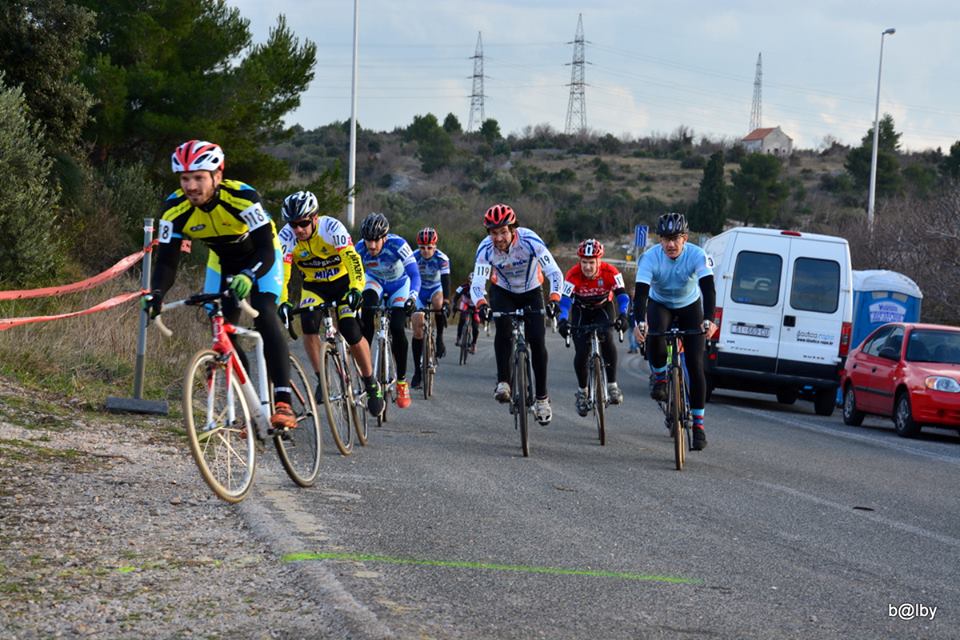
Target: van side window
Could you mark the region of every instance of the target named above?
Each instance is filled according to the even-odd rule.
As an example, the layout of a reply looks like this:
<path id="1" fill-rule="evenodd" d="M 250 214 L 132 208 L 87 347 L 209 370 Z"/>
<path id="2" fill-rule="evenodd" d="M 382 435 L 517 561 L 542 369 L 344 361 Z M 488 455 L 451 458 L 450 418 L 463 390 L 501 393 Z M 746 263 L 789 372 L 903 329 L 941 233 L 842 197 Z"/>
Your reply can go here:
<path id="1" fill-rule="evenodd" d="M 793 309 L 833 314 L 838 309 L 840 286 L 840 265 L 836 261 L 808 258 L 798 258 L 794 264 L 794 268 L 790 299 L 790 305 Z"/>
<path id="2" fill-rule="evenodd" d="M 748 251 L 741 251 L 737 256 L 731 290 L 731 297 L 733 301 L 738 303 L 772 307 L 778 305 L 780 284 L 782 268 L 782 259 L 780 255 Z"/>

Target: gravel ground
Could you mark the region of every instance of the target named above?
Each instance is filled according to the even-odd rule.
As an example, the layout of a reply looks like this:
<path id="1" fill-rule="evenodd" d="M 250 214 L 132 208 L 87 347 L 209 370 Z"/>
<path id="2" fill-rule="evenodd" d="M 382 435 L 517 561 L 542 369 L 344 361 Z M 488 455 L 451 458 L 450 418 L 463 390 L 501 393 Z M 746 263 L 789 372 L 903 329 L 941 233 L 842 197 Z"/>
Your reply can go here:
<path id="1" fill-rule="evenodd" d="M 266 546 L 245 524 L 238 509 L 218 500 L 197 480 L 198 475 L 176 421 L 167 418 L 109 415 L 85 411 L 75 402 L 28 393 L 0 379 L 0 638 L 86 637 L 91 638 L 305 638 L 354 636 L 331 606 L 322 606 L 323 595 L 298 566 L 281 562 L 278 552 Z"/>

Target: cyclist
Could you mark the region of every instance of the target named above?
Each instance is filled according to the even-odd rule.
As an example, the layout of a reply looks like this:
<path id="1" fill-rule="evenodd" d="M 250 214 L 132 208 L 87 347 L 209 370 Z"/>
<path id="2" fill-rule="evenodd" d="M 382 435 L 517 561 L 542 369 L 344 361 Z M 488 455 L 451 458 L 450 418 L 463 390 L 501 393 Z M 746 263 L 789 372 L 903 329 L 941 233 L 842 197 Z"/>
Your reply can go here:
<path id="1" fill-rule="evenodd" d="M 508 204 L 495 204 L 486 211 L 483 222 L 489 234 L 478 246 L 470 294 L 483 321 L 488 321 L 494 311 L 513 311 L 521 309 L 544 310 L 541 283 L 544 274 L 549 280 L 550 290 L 546 313 L 549 318 L 556 317 L 563 279 L 563 274 L 544 242 L 533 230 L 518 226 L 515 212 Z M 534 411 L 535 419 L 542 425 L 549 424 L 553 416 L 547 392 L 547 353 L 545 343 L 545 327 L 542 318 L 532 314 L 523 317 L 525 336 L 531 352 L 531 361 L 536 385 Z M 511 399 L 510 374 L 511 324 L 509 317 L 501 317 L 496 320 L 495 351 L 498 381 L 494 398 L 505 404 Z M 496 277 L 491 287 L 489 304 L 486 298 L 486 281 Z"/>
<path id="2" fill-rule="evenodd" d="M 436 358 L 443 358 L 445 354 L 445 346 L 443 340 L 443 331 L 446 325 L 446 318 L 450 312 L 450 262 L 448 257 L 437 248 L 438 234 L 434 228 L 426 227 L 417 233 L 417 250 L 413 252 L 421 278 L 421 286 L 418 299 L 418 309 L 431 309 L 444 312 L 436 318 Z M 412 350 L 414 362 L 414 374 L 410 385 L 417 390 L 421 384 L 421 363 L 424 337 L 424 314 L 420 312 L 414 314 L 412 318 L 413 331 Z"/>
<path id="3" fill-rule="evenodd" d="M 358 248 L 368 280 L 362 294 L 363 306 L 371 310 L 379 305 L 382 296 L 388 310 L 392 342 L 391 346 L 397 367 L 397 406 L 404 409 L 412 403 L 406 377 L 408 343 L 405 333 L 405 317 L 411 315 L 415 309 L 420 287 L 420 273 L 410 247 L 404 239 L 389 232 L 389 222 L 382 213 L 369 213 L 361 223 L 361 236 L 364 241 Z M 374 331 L 374 313 L 361 314 L 361 327 L 368 342 L 372 342 Z"/>
<path id="4" fill-rule="evenodd" d="M 575 395 L 577 413 L 585 417 L 589 411 L 587 385 L 587 360 L 590 350 L 589 335 L 575 331 L 578 325 L 608 321 L 613 315 L 612 299 L 616 302 L 617 314 L 614 327 L 622 332 L 629 328 L 627 309 L 629 301 L 622 274 L 613 265 L 602 261 L 605 248 L 597 239 L 588 239 L 580 242 L 577 253 L 580 261 L 566 272 L 560 307 L 558 331 L 565 338 L 572 333 L 575 347 L 574 366 L 579 385 Z M 607 393 L 612 404 L 621 404 L 623 397 L 617 382 L 617 352 L 611 329 L 599 335 L 602 355 L 605 363 L 607 379 Z"/>
<path id="5" fill-rule="evenodd" d="M 212 293 L 229 289 L 232 295 L 223 300 L 224 317 L 233 324 L 239 320 L 237 301 L 249 297 L 251 305 L 260 312 L 254 323 L 264 342 L 264 354 L 270 380 L 274 385 L 276 407 L 270 423 L 274 429 L 288 429 L 296 426 L 296 419 L 290 405 L 291 396 L 288 345 L 283 337 L 276 306 L 281 294 L 283 270 L 279 243 L 273 220 L 263 208 L 257 191 L 246 183 L 223 178 L 224 154 L 220 146 L 206 141 L 191 140 L 178 146 L 171 156 L 172 171 L 179 176 L 180 188 L 166 198 L 158 228 L 158 243 L 150 293 L 143 298 L 143 306 L 153 318 L 160 313 L 163 296 L 174 283 L 184 237 L 199 239 L 210 248 L 203 292 Z M 239 345 L 233 342 L 244 365 L 249 370 L 246 357 Z"/>
<path id="6" fill-rule="evenodd" d="M 470 353 L 476 353 L 476 344 L 479 334 L 479 317 L 474 304 L 470 296 L 470 290 L 472 274 L 468 273 L 466 281 L 455 290 L 452 306 L 459 311 L 460 315 L 457 332 L 456 346 L 460 346 L 464 336 L 465 325 L 469 321 L 472 326 L 472 339 L 469 349 Z"/>
<path id="7" fill-rule="evenodd" d="M 288 291 L 294 263 L 303 275 L 301 305 L 305 306 L 331 300 L 339 301 L 336 311 L 338 330 L 344 337 L 356 362 L 367 390 L 367 408 L 373 416 L 380 415 L 384 406 L 382 391 L 374 377 L 369 344 L 363 335 L 356 317 L 361 304 L 365 278 L 362 261 L 354 246 L 346 227 L 336 218 L 319 214 L 319 202 L 311 191 L 300 191 L 286 196 L 282 206 L 282 217 L 286 224 L 279 233 L 284 260 L 284 286 L 278 313 L 284 324 L 288 326 L 293 305 L 288 301 Z M 320 311 L 315 310 L 302 314 L 301 319 L 305 349 L 315 370 L 318 382 L 316 397 L 321 397 L 319 382 L 321 344 L 319 335 L 321 323 Z"/>
<path id="8" fill-rule="evenodd" d="M 673 212 L 660 215 L 657 226 L 659 245 L 644 253 L 637 267 L 634 313 L 637 325 L 635 329 L 638 341 L 646 339 L 647 328 L 655 332 L 665 331 L 675 322 L 680 330 L 704 329 L 704 334 L 684 337 L 684 350 L 689 378 L 690 404 L 694 421 L 692 449 L 703 450 L 707 443 L 704 428 L 704 412 L 706 393 L 703 363 L 705 340 L 710 338 L 716 329 L 712 321 L 715 304 L 715 293 L 712 263 L 701 248 L 687 242 L 687 223 L 683 214 Z M 664 337 L 651 337 L 648 343 L 648 356 L 655 380 L 650 396 L 657 400 L 666 399 L 666 342 Z"/>

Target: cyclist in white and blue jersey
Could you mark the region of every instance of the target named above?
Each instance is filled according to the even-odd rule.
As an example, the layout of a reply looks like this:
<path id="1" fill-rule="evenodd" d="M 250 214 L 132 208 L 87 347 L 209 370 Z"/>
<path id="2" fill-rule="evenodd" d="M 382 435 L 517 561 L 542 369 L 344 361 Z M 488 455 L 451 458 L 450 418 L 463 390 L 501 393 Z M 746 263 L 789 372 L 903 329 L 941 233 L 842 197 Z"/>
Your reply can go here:
<path id="1" fill-rule="evenodd" d="M 692 448 L 696 450 L 705 449 L 704 413 L 706 390 L 703 364 L 705 340 L 710 338 L 717 328 L 712 322 L 715 304 L 715 293 L 712 262 L 701 248 L 687 242 L 687 225 L 684 215 L 677 213 L 667 213 L 660 216 L 657 226 L 661 244 L 644 253 L 637 266 L 634 306 L 636 325 L 635 330 L 638 340 L 644 341 L 648 329 L 653 332 L 664 332 L 675 322 L 680 330 L 703 329 L 704 334 L 685 336 L 683 340 L 686 365 L 689 374 L 690 402 L 694 424 Z M 654 380 L 651 396 L 658 401 L 666 399 L 666 339 L 661 336 L 649 338 L 648 356 Z"/>
<path id="2" fill-rule="evenodd" d="M 389 222 L 382 213 L 370 213 L 361 223 L 361 236 L 364 241 L 358 248 L 366 274 L 366 283 L 362 296 L 365 311 L 361 317 L 361 324 L 364 335 L 372 345 L 374 330 L 374 314 L 368 310 L 379 305 L 382 298 L 389 311 L 392 348 L 397 367 L 397 405 L 401 408 L 407 408 L 411 402 L 406 373 L 408 342 L 405 333 L 405 318 L 414 312 L 421 283 L 420 274 L 410 246 L 402 237 L 389 233 Z"/>
<path id="3" fill-rule="evenodd" d="M 422 278 L 418 301 L 418 310 L 430 309 L 444 312 L 436 317 L 436 358 L 443 358 L 445 354 L 445 346 L 443 340 L 443 333 L 450 310 L 450 262 L 448 256 L 437 248 L 438 238 L 437 231 L 431 227 L 425 227 L 418 232 L 417 237 L 418 249 L 412 252 Z M 415 312 L 412 318 L 413 337 L 412 348 L 414 363 L 414 373 L 411 383 L 412 388 L 417 389 L 421 386 L 421 365 L 424 337 L 424 312 Z"/>
<path id="4" fill-rule="evenodd" d="M 547 317 L 554 318 L 558 313 L 564 276 L 543 240 L 532 230 L 518 226 L 515 213 L 508 204 L 496 204 L 488 209 L 483 218 L 489 235 L 478 246 L 470 293 L 482 320 L 489 320 L 493 311 L 503 312 L 524 309 L 543 310 L 542 282 L 544 275 L 549 281 L 550 291 L 546 311 Z M 547 390 L 547 357 L 544 322 L 540 315 L 532 314 L 524 317 L 524 332 L 530 351 L 535 384 L 534 416 L 541 425 L 548 425 L 553 417 Z M 511 322 L 507 316 L 496 319 L 495 353 L 498 379 L 494 397 L 501 402 L 510 402 L 510 374 Z M 488 279 L 493 280 L 488 303 L 486 297 L 486 284 Z"/>

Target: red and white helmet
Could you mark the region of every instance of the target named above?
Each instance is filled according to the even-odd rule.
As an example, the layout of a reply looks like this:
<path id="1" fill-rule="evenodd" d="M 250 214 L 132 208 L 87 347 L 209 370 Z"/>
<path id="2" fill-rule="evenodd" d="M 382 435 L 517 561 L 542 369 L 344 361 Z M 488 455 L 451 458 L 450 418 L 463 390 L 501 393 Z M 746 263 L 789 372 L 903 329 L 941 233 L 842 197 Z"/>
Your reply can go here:
<path id="1" fill-rule="evenodd" d="M 508 205 L 500 203 L 492 206 L 487 210 L 484 216 L 484 224 L 487 229 L 491 229 L 518 224 L 514 210 Z"/>
<path id="2" fill-rule="evenodd" d="M 223 168 L 225 158 L 221 147 L 217 144 L 199 140 L 190 140 L 177 147 L 171 157 L 172 171 L 175 173 L 195 171 L 213 171 Z"/>
<path id="3" fill-rule="evenodd" d="M 604 248 L 601 242 L 595 239 L 586 239 L 579 244 L 577 252 L 579 258 L 592 258 L 601 259 L 604 254 Z"/>

